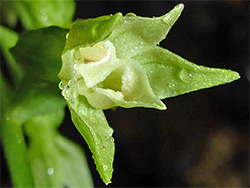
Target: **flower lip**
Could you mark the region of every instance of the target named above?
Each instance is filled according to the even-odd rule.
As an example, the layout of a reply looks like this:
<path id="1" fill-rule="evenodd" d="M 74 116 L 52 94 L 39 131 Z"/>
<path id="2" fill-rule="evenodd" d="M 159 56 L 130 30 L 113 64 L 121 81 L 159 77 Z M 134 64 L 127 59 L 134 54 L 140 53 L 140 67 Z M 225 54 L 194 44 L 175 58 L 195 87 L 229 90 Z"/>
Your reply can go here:
<path id="1" fill-rule="evenodd" d="M 79 48 L 79 51 L 81 56 L 84 60 L 85 65 L 86 64 L 94 62 L 99 62 L 101 63 L 108 60 L 110 57 L 110 53 L 108 49 L 103 42 L 100 42 L 91 47 Z"/>
<path id="2" fill-rule="evenodd" d="M 76 49 L 73 53 L 74 59 L 74 64 L 73 66 L 76 72 L 76 78 L 79 79 L 83 78 L 88 88 L 91 88 L 95 86 L 99 83 L 106 79 L 107 76 L 117 68 L 120 64 L 116 56 L 116 53 L 114 45 L 109 41 L 104 41 L 96 44 L 91 47 L 80 48 Z"/>

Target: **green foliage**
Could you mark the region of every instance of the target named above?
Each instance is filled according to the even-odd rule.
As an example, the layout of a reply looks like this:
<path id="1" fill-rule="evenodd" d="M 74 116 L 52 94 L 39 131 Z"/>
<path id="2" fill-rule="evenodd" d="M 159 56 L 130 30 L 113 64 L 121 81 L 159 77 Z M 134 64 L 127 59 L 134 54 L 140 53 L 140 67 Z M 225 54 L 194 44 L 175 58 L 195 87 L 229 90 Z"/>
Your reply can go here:
<path id="1" fill-rule="evenodd" d="M 15 32 L 9 29 L 2 26 L 0 26 L 0 46 L 2 50 L 4 56 L 7 63 L 8 68 L 9 68 L 12 80 L 11 80 L 14 84 L 16 86 L 18 85 L 23 75 L 23 71 L 21 68 L 16 62 L 9 50 L 10 48 L 15 46 L 18 40 L 18 34 Z"/>
<path id="2" fill-rule="evenodd" d="M 55 112 L 65 107 L 65 102 L 61 96 L 58 88 L 57 87 L 57 83 L 55 83 L 40 79 L 34 79 L 30 76 L 30 72 L 25 72 L 24 76 L 19 81 L 19 83 L 15 89 L 11 90 L 7 90 L 7 87 L 3 88 L 6 90 L 1 91 L 5 97 L 9 102 L 1 113 L 2 117 L 2 137 L 4 148 L 5 155 L 8 160 L 10 172 L 12 177 L 14 187 L 22 187 L 26 186 L 33 187 L 33 180 L 32 175 L 30 170 L 26 146 L 22 132 L 22 126 L 26 121 L 35 116 L 39 115 L 43 115 Z M 58 54 L 52 54 L 60 60 L 60 55 L 62 51 L 63 47 L 63 42 L 62 44 L 61 51 L 58 51 Z M 20 48 L 24 48 L 29 47 L 25 45 L 14 47 L 14 49 Z M 48 33 L 53 32 L 53 28 L 47 28 Z M 42 76 L 38 70 L 37 72 L 37 76 Z M 65 41 L 65 36 L 61 39 Z M 25 55 L 29 56 L 29 54 L 22 54 Z M 57 75 L 57 72 L 52 73 Z M 32 48 L 36 48 L 34 45 Z M 32 41 L 36 39 L 30 40 Z"/>
<path id="3" fill-rule="evenodd" d="M 28 136 L 30 142 L 28 150 L 29 158 L 35 182 L 36 187 L 93 187 L 90 172 L 88 168 L 88 165 L 83 152 L 79 147 L 67 139 L 60 135 L 60 133 L 56 130 L 58 126 L 62 123 L 64 116 L 64 110 L 60 110 L 54 113 L 42 116 L 37 116 L 28 120 L 25 124 L 25 129 Z"/>
<path id="4" fill-rule="evenodd" d="M 19 19 L 20 19 L 23 25 L 27 30 L 31 29 L 35 29 L 49 26 L 54 25 L 66 28 L 70 27 L 75 11 L 75 2 L 72 0 L 63 0 L 59 1 L 55 0 L 45 1 L 35 1 L 24 0 L 20 1 L 1 1 L 1 8 L 2 16 L 7 20 L 2 20 L 7 22 L 11 27 L 14 27 Z"/>
<path id="5" fill-rule="evenodd" d="M 11 49 L 12 53 L 17 61 L 25 67 L 22 68 L 26 68 L 24 76 L 20 83 L 20 84 L 14 92 L 13 98 L 11 99 L 13 104 L 8 108 L 6 115 L 16 119 L 21 123 L 23 123 L 32 117 L 43 114 L 50 113 L 64 107 L 65 103 L 62 97 L 61 97 L 59 89 L 57 89 L 57 80 L 52 78 L 56 75 L 60 68 L 58 65 L 54 66 L 54 62 L 60 64 L 60 55 L 62 52 L 64 45 L 66 31 L 62 29 L 55 27 L 49 27 L 51 28 L 46 28 L 35 31 L 28 31 L 20 36 L 20 39 L 15 47 Z M 45 42 L 41 43 L 41 39 L 40 37 L 49 38 L 50 40 L 45 40 Z M 52 52 L 45 52 L 48 48 L 53 49 L 57 49 Z M 40 52 L 39 57 L 35 56 L 36 52 Z M 52 40 L 55 43 L 50 43 Z M 36 33 L 39 33 L 39 37 L 38 36 Z"/>
<path id="6" fill-rule="evenodd" d="M 61 67 L 61 56 L 65 43 L 66 35 L 68 31 L 57 27 L 44 28 L 39 30 L 23 32 L 18 41 L 18 35 L 13 31 L 0 25 L 0 44 L 13 80 L 14 88 L 10 87 L 1 73 L 1 132 L 5 155 L 7 159 L 12 180 L 13 186 L 18 187 L 62 187 L 66 186 L 73 187 L 93 187 L 93 183 L 91 177 L 84 154 L 80 148 L 76 145 L 62 136 L 56 129 L 62 122 L 64 115 L 64 109 L 66 104 L 60 93 L 57 75 Z M 9 26 L 14 28 L 19 18 L 26 29 L 35 29 L 47 26 L 54 25 L 66 28 L 71 26 L 75 5 L 74 1 L 69 0 L 67 1 L 10 1 L 1 2 L 1 14 Z M 27 151 L 22 128 L 24 124 L 29 141 L 29 147 Z"/>
<path id="7" fill-rule="evenodd" d="M 14 174 L 23 172 L 24 171 L 15 167 L 20 166 L 16 157 L 20 156 L 14 152 L 22 152 L 22 161 L 25 156 L 24 147 L 21 151 L 15 148 L 18 141 L 24 143 L 22 139 L 10 141 L 12 133 L 24 124 L 26 124 L 26 129 L 29 136 L 30 142 L 28 153 L 32 168 L 36 186 L 59 186 L 63 187 L 64 185 L 73 186 L 82 186 L 93 187 L 88 168 L 82 152 L 79 148 L 62 136 L 56 131 L 56 127 L 60 125 L 64 116 L 64 109 L 66 104 L 60 93 L 58 86 L 58 79 L 56 76 L 60 70 L 61 56 L 65 43 L 67 30 L 61 29 L 57 27 L 51 27 L 42 29 L 35 31 L 28 31 L 22 34 L 16 46 L 11 50 L 15 58 L 25 68 L 25 74 L 17 88 L 6 99 L 9 99 L 11 102 L 5 111 L 3 125 L 3 141 L 10 148 L 5 148 L 6 156 L 16 162 L 9 164 L 11 173 Z M 27 177 L 27 173 L 24 177 L 18 178 L 17 176 L 13 177 L 13 182 L 15 186 L 31 186 L 32 179 L 28 178 L 27 182 L 21 180 Z M 46 174 L 51 165 L 56 173 L 50 176 Z M 7 97 L 7 87 L 4 91 Z M 8 129 L 9 125 L 14 129 Z M 46 50 L 52 50 L 46 53 Z M 36 52 L 40 52 L 39 56 Z M 43 40 L 45 38 L 50 40 Z"/>
<path id="8" fill-rule="evenodd" d="M 11 49 L 12 54 L 14 55 L 16 60 L 22 65 L 25 70 L 27 77 L 34 79 L 40 79 L 57 83 L 59 82 L 57 75 L 60 70 L 61 66 L 61 62 L 60 55 L 61 54 L 65 44 L 66 36 L 68 30 L 60 28 L 53 26 L 49 28 L 43 28 L 38 30 L 30 31 L 23 32 L 18 41 L 17 45 Z"/>

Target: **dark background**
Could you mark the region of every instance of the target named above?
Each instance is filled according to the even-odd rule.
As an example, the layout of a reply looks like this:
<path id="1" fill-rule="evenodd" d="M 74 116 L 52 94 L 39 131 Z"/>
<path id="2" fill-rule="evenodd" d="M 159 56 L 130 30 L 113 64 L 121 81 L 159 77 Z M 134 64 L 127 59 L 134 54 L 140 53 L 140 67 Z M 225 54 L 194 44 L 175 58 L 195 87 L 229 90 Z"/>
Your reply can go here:
<path id="1" fill-rule="evenodd" d="M 104 112 L 110 125 L 114 130 L 116 148 L 112 183 L 107 187 L 191 187 L 195 186 L 204 187 L 249 187 L 249 181 L 249 46 L 249 1 L 200 1 L 190 2 L 182 1 L 185 6 L 182 15 L 170 31 L 166 39 L 159 44 L 166 48 L 197 64 L 213 67 L 231 69 L 240 73 L 241 79 L 226 85 L 203 90 L 164 100 L 168 108 L 166 111 L 141 108 L 108 110 Z M 161 16 L 169 11 L 181 1 L 172 1 L 100 1 L 77 1 L 75 18 L 90 18 L 120 12 L 124 14 L 132 12 L 140 16 Z M 61 133 L 82 146 L 86 154 L 96 187 L 105 187 L 99 176 L 87 145 L 72 123 L 70 117 L 69 112 L 66 108 L 66 117 L 64 123 L 60 128 Z M 6 172 L 6 166 L 2 160 L 2 173 Z"/>

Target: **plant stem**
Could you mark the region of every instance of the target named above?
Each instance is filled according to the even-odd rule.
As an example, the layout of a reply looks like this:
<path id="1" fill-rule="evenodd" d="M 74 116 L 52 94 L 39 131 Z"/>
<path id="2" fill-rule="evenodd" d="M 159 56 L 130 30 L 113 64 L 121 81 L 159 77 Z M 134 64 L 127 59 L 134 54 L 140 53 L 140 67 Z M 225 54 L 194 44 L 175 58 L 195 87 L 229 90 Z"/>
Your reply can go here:
<path id="1" fill-rule="evenodd" d="M 10 119 L 6 118 L 3 123 L 2 126 L 2 138 L 4 151 L 7 161 L 12 180 L 13 186 L 14 187 L 35 187 L 28 158 L 26 145 L 22 129 L 22 125 L 18 122 L 14 121 L 11 117 Z"/>

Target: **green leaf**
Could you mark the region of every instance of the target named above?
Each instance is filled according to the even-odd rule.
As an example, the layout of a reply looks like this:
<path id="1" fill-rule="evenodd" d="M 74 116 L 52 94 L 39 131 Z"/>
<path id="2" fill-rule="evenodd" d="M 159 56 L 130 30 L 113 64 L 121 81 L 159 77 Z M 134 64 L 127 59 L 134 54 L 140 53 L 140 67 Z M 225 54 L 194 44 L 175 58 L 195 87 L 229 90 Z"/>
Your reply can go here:
<path id="1" fill-rule="evenodd" d="M 5 79 L 2 74 L 2 72 L 0 72 L 0 89 L 1 93 L 0 98 L 1 103 L 0 106 L 1 104 L 0 111 L 0 122 L 2 126 L 3 123 L 3 121 L 4 117 L 3 119 L 5 109 L 9 106 L 11 102 L 11 98 L 13 94 L 13 92 L 9 86 L 9 85 Z M 2 132 L 1 130 L 0 135 L 1 137 Z"/>
<path id="2" fill-rule="evenodd" d="M 0 98 L 1 104 L 1 110 L 0 110 L 2 114 L 2 110 L 7 106 L 10 104 L 10 99 L 9 95 L 10 96 L 13 94 L 8 84 L 5 79 L 2 75 L 2 72 L 0 75 L 0 87 L 1 93 L 0 97 L 2 98 Z"/>
<path id="3" fill-rule="evenodd" d="M 27 31 L 21 34 L 17 43 L 15 47 L 11 49 L 11 51 L 17 61 L 22 65 L 25 70 L 26 76 L 33 79 L 41 79 L 58 83 L 59 81 L 57 75 L 60 70 L 61 66 L 61 54 L 65 45 L 67 30 L 57 27 L 53 27 L 45 28 L 37 30 L 31 31 Z"/>
<path id="4" fill-rule="evenodd" d="M 72 26 L 69 33 L 64 51 L 64 53 L 67 51 L 77 47 L 84 47 L 91 46 L 107 38 L 116 27 L 123 21 L 123 17 L 121 13 L 114 14 L 116 15 L 102 16 L 97 18 L 83 19 L 76 20 Z"/>
<path id="5" fill-rule="evenodd" d="M 76 90 L 75 83 L 71 82 L 67 87 L 69 89 L 62 91 L 66 99 L 71 113 L 71 117 L 75 126 L 84 138 L 93 154 L 93 158 L 97 169 L 101 177 L 106 184 L 111 183 L 113 168 L 112 168 L 114 157 L 114 139 L 112 138 L 113 130 L 108 124 L 104 114 L 102 110 L 96 109 L 89 105 L 84 96 L 77 95 Z"/>
<path id="6" fill-rule="evenodd" d="M 61 95 L 59 89 L 57 88 L 57 84 L 52 84 L 51 82 L 47 82 L 35 83 L 28 79 L 24 79 L 21 83 L 19 88 L 14 92 L 11 98 L 11 102 L 6 108 L 4 112 L 2 124 L 2 136 L 5 154 L 8 161 L 9 168 L 11 173 L 13 184 L 15 187 L 26 186 L 33 187 L 33 182 L 31 174 L 29 167 L 28 158 L 26 151 L 26 146 L 22 130 L 22 126 L 26 121 L 35 116 L 39 115 L 43 115 L 52 113 L 62 109 L 65 107 L 65 101 Z"/>
<path id="7" fill-rule="evenodd" d="M 34 29 L 51 26 L 53 25 L 58 26 L 65 28 L 69 28 L 72 22 L 73 17 L 75 12 L 75 2 L 72 0 L 63 0 L 59 1 L 55 0 L 47 1 L 39 0 L 41 1 L 35 1 L 23 0 L 21 1 L 5 1 L 1 2 L 2 7 L 0 11 L 3 11 L 2 15 L 11 26 L 13 26 L 17 23 L 17 19 L 20 19 L 26 30 Z"/>
<path id="8" fill-rule="evenodd" d="M 50 82 L 45 82 L 35 83 L 31 81 L 27 78 L 20 84 L 20 88 L 13 93 L 13 97 L 11 99 L 11 105 L 6 109 L 6 113 L 5 115 L 6 119 L 14 119 L 21 124 L 23 123 L 32 117 L 39 115 L 42 115 L 54 112 L 65 107 L 66 103 L 62 96 L 61 97 L 60 91 L 57 87 L 57 84 L 53 84 Z"/>
<path id="9" fill-rule="evenodd" d="M 30 171 L 24 138 L 22 130 L 22 126 L 26 121 L 35 116 L 49 114 L 63 109 L 66 104 L 58 88 L 58 80 L 55 79 L 61 64 L 60 56 L 62 52 L 64 44 L 60 39 L 61 38 L 65 41 L 66 31 L 60 29 L 65 32 L 63 38 L 58 31 L 58 35 L 53 38 L 60 38 L 56 42 L 58 42 L 57 47 L 60 49 L 57 49 L 53 52 L 45 52 L 45 46 L 43 46 L 47 38 L 43 38 L 43 43 L 36 43 L 42 35 L 33 35 L 37 37 L 30 38 L 26 35 L 23 41 L 13 48 L 15 57 L 19 64 L 22 63 L 27 67 L 25 74 L 22 78 L 10 97 L 10 102 L 8 106 L 7 105 L 3 115 L 2 128 L 2 135 L 5 154 L 7 159 L 13 182 L 14 187 L 23 186 L 28 186 L 33 187 L 33 179 Z M 46 47 L 48 50 L 53 48 L 52 43 L 46 43 L 51 45 Z M 55 28 L 50 28 L 46 31 L 55 31 Z M 48 60 L 50 62 L 43 62 L 39 59 Z M 56 64 L 57 69 L 53 69 L 55 64 Z M 44 53 L 39 54 L 39 50 Z M 52 40 L 53 37 L 47 37 Z M 45 56 L 40 57 L 41 54 Z M 38 31 L 32 31 L 33 33 Z"/>
<path id="10" fill-rule="evenodd" d="M 16 87 L 17 87 L 24 74 L 23 71 L 20 66 L 15 60 L 13 56 L 10 52 L 9 50 L 14 46 L 15 46 L 18 40 L 18 34 L 15 32 L 9 29 L 4 27 L 5 26 L 0 26 L 0 46 L 2 49 L 4 57 L 5 57 L 6 63 L 11 75 L 11 78 L 15 86 Z"/>
<path id="11" fill-rule="evenodd" d="M 10 50 L 19 64 L 22 64 L 25 70 L 25 74 L 19 85 L 15 90 L 13 94 L 12 103 L 8 108 L 6 114 L 6 118 L 14 118 L 21 124 L 28 120 L 31 117 L 57 111 L 57 109 L 64 108 L 65 102 L 62 97 L 58 88 L 58 79 L 56 76 L 60 69 L 61 65 L 61 54 L 64 46 L 67 30 L 61 29 L 57 27 L 52 27 L 26 32 L 21 35 L 18 42 L 15 47 Z"/>
<path id="12" fill-rule="evenodd" d="M 93 187 L 93 184 L 87 162 L 83 152 L 77 145 L 60 135 L 56 129 L 62 123 L 64 116 L 64 110 L 59 110 L 59 111 L 48 115 L 35 117 L 26 122 L 25 126 L 25 130 L 28 135 L 29 141 L 29 146 L 28 151 L 35 182 L 36 187 Z"/>
<path id="13" fill-rule="evenodd" d="M 134 56 L 142 51 L 146 50 L 153 45 L 159 44 L 159 42 L 163 40 L 166 36 L 171 28 L 179 17 L 184 7 L 183 3 L 176 6 L 170 12 L 160 17 L 149 18 L 132 15 L 132 16 L 128 15 L 124 17 L 124 22 L 118 27 L 114 30 L 108 40 L 110 40 L 114 45 L 116 49 L 117 57 L 120 58 L 129 58 Z"/>
<path id="14" fill-rule="evenodd" d="M 240 78 L 238 73 L 230 70 L 215 68 L 210 68 L 202 66 L 197 65 L 165 49 L 158 47 L 154 47 L 149 50 L 137 55 L 134 59 L 141 63 L 142 67 L 146 72 L 151 85 L 154 92 L 158 97 L 162 99 L 177 96 L 186 93 L 223 84 L 231 82 Z"/>
<path id="15" fill-rule="evenodd" d="M 1 19 L 1 23 L 5 23 L 9 26 L 8 27 L 14 28 L 18 20 L 17 16 L 17 12 L 15 4 L 17 3 L 14 1 L 1 1 L 0 8 Z"/>

